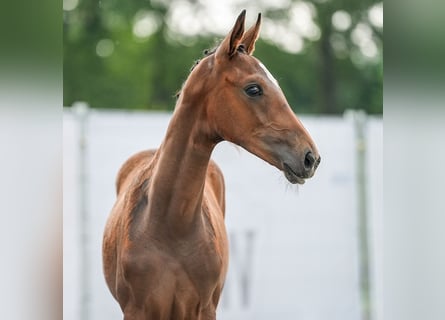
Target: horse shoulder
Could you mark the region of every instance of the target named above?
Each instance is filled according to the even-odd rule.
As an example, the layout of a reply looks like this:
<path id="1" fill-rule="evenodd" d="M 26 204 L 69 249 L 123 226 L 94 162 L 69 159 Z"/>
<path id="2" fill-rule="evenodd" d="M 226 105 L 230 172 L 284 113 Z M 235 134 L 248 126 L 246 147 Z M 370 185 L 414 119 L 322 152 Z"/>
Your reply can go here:
<path id="1" fill-rule="evenodd" d="M 106 280 L 112 294 L 116 297 L 116 287 L 117 275 L 119 268 L 121 252 L 123 243 L 127 241 L 132 222 L 132 215 L 136 214 L 135 210 L 142 210 L 141 205 L 137 205 L 141 202 L 139 195 L 144 187 L 143 178 L 148 174 L 147 170 L 156 150 L 146 150 L 135 154 L 128 159 L 121 167 L 116 178 L 116 186 L 117 198 L 108 218 L 105 226 L 103 238 L 103 267 Z M 143 184 L 133 183 L 141 180 Z"/>
<path id="2" fill-rule="evenodd" d="M 145 150 L 135 154 L 128 159 L 121 167 L 117 175 L 116 182 L 116 192 L 118 196 L 125 186 L 128 186 L 128 183 L 134 178 L 138 171 L 143 165 L 149 163 L 153 157 L 157 150 Z"/>

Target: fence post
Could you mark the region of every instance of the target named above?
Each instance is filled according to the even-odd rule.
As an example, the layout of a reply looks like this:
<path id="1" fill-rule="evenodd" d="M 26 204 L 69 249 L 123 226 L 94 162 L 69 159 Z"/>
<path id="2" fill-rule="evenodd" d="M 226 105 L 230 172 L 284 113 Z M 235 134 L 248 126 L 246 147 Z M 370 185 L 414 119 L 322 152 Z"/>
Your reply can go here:
<path id="1" fill-rule="evenodd" d="M 366 156 L 367 149 L 366 138 L 367 114 L 362 110 L 348 110 L 345 114 L 346 117 L 352 119 L 354 130 L 354 141 L 356 160 L 356 175 L 357 197 L 357 218 L 359 254 L 359 277 L 361 312 L 361 320 L 371 320 L 372 316 L 371 312 L 372 308 L 372 304 L 370 290 L 369 249 L 368 226 L 367 179 Z"/>
<path id="2" fill-rule="evenodd" d="M 78 166 L 79 178 L 79 204 L 80 234 L 80 250 L 81 254 L 80 267 L 80 279 L 81 283 L 80 288 L 80 319 L 85 320 L 90 320 L 90 314 L 89 305 L 90 297 L 90 279 L 89 269 L 90 265 L 89 252 L 89 245 L 90 239 L 89 234 L 90 228 L 87 205 L 88 198 L 87 185 L 87 181 L 88 177 L 86 161 L 87 155 L 87 125 L 89 113 L 89 107 L 87 103 L 81 102 L 77 102 L 73 104 L 72 108 L 78 124 L 79 132 L 79 138 L 78 142 L 79 152 Z"/>

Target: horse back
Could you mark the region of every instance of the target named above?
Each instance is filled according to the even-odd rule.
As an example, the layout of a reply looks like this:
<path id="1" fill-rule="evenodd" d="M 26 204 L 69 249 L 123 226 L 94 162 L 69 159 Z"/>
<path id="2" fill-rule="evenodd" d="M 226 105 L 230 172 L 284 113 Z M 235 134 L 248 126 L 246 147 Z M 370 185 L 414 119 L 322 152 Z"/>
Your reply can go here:
<path id="1" fill-rule="evenodd" d="M 155 155 L 156 151 L 155 149 L 151 150 L 145 150 L 137 153 L 130 157 L 121 167 L 117 175 L 116 182 L 116 194 L 119 195 L 122 191 L 127 189 L 129 185 L 140 172 L 142 166 L 149 163 Z M 225 212 L 225 184 L 223 175 L 220 168 L 218 166 L 213 160 L 210 160 L 206 176 L 206 183 L 212 191 L 223 213 Z"/>
<path id="2" fill-rule="evenodd" d="M 146 164 L 150 162 L 157 150 L 145 150 L 135 154 L 128 159 L 121 167 L 117 175 L 116 182 L 116 192 L 118 196 L 121 191 L 126 189 L 131 182 L 139 172 L 139 170 L 144 163 Z"/>
<path id="3" fill-rule="evenodd" d="M 206 183 L 210 188 L 219 206 L 222 211 L 223 215 L 225 215 L 225 184 L 223 175 L 220 169 L 216 163 L 212 160 L 211 160 L 208 167 L 206 177 Z"/>

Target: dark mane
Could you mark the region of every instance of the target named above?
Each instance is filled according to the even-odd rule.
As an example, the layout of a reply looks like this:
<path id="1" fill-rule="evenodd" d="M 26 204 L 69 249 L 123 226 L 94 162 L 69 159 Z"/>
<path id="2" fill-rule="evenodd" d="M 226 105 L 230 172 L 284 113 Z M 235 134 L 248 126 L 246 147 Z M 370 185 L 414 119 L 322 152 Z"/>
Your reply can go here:
<path id="1" fill-rule="evenodd" d="M 210 49 L 205 49 L 203 52 L 203 57 L 195 61 L 192 66 L 190 70 L 191 73 L 198 64 L 199 64 L 202 59 L 211 55 L 215 53 L 220 43 L 219 43 Z M 246 53 L 245 45 L 244 44 L 240 44 L 237 49 L 237 51 L 242 53 Z M 175 97 L 177 100 L 179 97 L 182 89 L 182 85 L 180 89 L 176 92 Z"/>
<path id="2" fill-rule="evenodd" d="M 216 52 L 217 47 L 218 49 L 219 44 L 217 44 L 217 45 L 210 49 L 205 49 L 203 52 L 203 57 L 199 58 L 201 59 L 195 60 L 195 61 L 190 69 L 190 71 L 191 73 L 198 64 L 199 64 L 202 59 L 211 55 Z M 179 98 L 182 89 L 182 85 L 180 89 L 176 92 L 175 97 L 176 99 Z"/>
<path id="3" fill-rule="evenodd" d="M 202 59 L 206 57 L 211 55 L 212 54 L 216 52 L 217 46 L 211 49 L 205 49 L 203 52 L 203 58 L 196 60 L 190 70 L 190 72 L 199 64 Z"/>

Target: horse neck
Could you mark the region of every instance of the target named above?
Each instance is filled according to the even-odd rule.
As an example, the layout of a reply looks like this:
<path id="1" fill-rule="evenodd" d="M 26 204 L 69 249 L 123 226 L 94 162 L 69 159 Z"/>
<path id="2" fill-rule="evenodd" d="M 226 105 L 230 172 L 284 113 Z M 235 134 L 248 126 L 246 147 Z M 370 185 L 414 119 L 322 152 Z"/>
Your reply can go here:
<path id="1" fill-rule="evenodd" d="M 168 228 L 174 228 L 176 234 L 185 233 L 202 220 L 200 218 L 206 173 L 211 154 L 216 142 L 211 141 L 205 131 L 207 124 L 201 115 L 206 113 L 201 111 L 205 107 L 201 105 L 192 105 L 181 103 L 181 97 L 170 122 L 165 138 L 158 151 L 158 159 L 153 174 L 149 196 L 149 215 L 150 219 L 160 223 L 167 223 Z M 151 225 L 156 225 L 150 220 Z"/>

